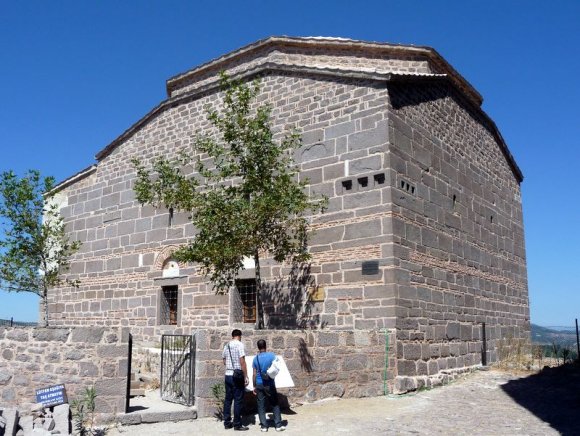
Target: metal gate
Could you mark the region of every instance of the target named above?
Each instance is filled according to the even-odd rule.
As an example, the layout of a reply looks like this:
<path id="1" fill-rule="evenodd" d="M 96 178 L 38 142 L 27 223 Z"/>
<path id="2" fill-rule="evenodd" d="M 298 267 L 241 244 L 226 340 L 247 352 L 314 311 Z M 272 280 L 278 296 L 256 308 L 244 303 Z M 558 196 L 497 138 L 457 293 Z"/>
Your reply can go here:
<path id="1" fill-rule="evenodd" d="M 161 399 L 190 406 L 194 404 L 195 356 L 195 335 L 162 335 L 161 366 L 161 379 L 160 381 Z"/>

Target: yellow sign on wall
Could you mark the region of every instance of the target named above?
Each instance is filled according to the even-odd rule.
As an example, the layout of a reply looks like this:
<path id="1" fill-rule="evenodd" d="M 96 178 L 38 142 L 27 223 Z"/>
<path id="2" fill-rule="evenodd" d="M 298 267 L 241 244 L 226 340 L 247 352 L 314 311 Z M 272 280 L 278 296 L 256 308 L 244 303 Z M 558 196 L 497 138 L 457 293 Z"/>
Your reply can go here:
<path id="1" fill-rule="evenodd" d="M 323 302 L 325 298 L 325 290 L 322 286 L 314 285 L 316 286 L 311 286 L 307 288 L 308 301 L 313 302 Z"/>

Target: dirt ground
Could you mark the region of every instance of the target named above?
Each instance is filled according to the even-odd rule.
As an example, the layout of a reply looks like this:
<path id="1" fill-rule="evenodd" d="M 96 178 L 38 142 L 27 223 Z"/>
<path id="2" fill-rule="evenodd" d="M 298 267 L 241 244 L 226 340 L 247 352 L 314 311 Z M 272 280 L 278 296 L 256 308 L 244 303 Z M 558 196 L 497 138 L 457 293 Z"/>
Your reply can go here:
<path id="1" fill-rule="evenodd" d="M 550 368 L 538 374 L 522 375 L 492 370 L 475 372 L 447 386 L 407 395 L 360 399 L 332 399 L 304 405 L 283 413 L 283 419 L 287 421 L 286 435 L 335 435 L 342 434 L 361 435 L 384 434 L 403 435 L 555 435 L 560 434 L 569 435 L 580 434 L 580 372 L 578 367 Z M 234 430 L 225 430 L 221 423 L 212 418 L 202 418 L 197 420 L 173 423 L 144 424 L 109 429 L 107 434 L 111 436 L 210 435 L 233 434 Z M 260 432 L 256 417 L 251 416 L 246 418 L 251 429 L 245 434 Z"/>

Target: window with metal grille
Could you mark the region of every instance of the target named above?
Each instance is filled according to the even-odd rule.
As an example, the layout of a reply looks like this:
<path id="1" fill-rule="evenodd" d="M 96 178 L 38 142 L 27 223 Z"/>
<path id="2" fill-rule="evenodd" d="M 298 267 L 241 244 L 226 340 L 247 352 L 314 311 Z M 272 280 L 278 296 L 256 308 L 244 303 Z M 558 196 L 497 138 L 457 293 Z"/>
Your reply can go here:
<path id="1" fill-rule="evenodd" d="M 160 300 L 160 316 L 159 325 L 177 325 L 178 315 L 178 286 L 164 286 L 161 291 Z"/>
<path id="2" fill-rule="evenodd" d="M 242 322 L 247 323 L 256 323 L 256 305 L 257 291 L 255 279 L 240 279 L 236 281 L 236 287 L 241 300 L 242 318 Z"/>

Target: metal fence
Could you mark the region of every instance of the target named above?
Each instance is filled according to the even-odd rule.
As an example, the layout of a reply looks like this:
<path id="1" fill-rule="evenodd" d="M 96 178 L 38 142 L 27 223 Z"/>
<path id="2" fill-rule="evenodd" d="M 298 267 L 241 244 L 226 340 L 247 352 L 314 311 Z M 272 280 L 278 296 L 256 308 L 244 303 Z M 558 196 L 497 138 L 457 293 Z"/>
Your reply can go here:
<path id="1" fill-rule="evenodd" d="M 162 335 L 161 370 L 161 399 L 168 401 L 178 403 L 190 406 L 194 404 L 195 357 L 195 335 Z"/>
<path id="2" fill-rule="evenodd" d="M 9 319 L 0 319 L 0 326 L 19 327 L 32 326 L 36 326 L 39 324 L 36 322 L 28 322 L 16 321 L 15 322 L 13 318 Z"/>

